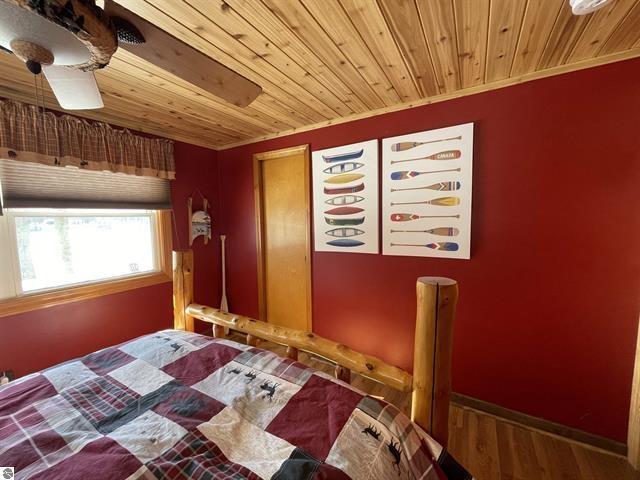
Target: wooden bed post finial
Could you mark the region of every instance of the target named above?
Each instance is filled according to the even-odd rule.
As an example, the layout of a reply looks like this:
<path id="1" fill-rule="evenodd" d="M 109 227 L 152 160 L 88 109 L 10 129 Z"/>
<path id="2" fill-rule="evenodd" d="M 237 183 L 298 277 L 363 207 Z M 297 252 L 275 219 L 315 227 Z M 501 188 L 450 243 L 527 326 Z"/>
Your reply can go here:
<path id="1" fill-rule="evenodd" d="M 411 418 L 446 448 L 448 439 L 448 427 L 449 405 L 451 390 L 451 359 L 453 339 L 453 327 L 458 296 L 458 286 L 456 280 L 440 277 L 420 277 L 417 281 L 417 310 L 414 353 L 412 407 Z"/>
<path id="2" fill-rule="evenodd" d="M 194 318 L 186 313 L 186 309 L 193 301 L 193 250 L 180 250 L 178 251 L 173 251 L 173 295 L 174 317 L 174 328 L 194 332 Z"/>

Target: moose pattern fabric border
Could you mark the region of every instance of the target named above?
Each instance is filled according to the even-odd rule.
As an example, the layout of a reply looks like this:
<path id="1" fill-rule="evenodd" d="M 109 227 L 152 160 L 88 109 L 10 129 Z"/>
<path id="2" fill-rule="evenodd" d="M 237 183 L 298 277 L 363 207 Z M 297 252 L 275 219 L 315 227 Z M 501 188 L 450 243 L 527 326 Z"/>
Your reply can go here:
<path id="1" fill-rule="evenodd" d="M 378 201 L 378 140 L 364 142 L 316 151 L 312 155 L 314 222 L 314 242 L 316 251 L 379 253 L 378 237 L 379 216 Z"/>
<path id="2" fill-rule="evenodd" d="M 382 182 L 383 254 L 413 256 L 470 259 L 473 152 L 473 123 L 382 139 Z"/>
<path id="3" fill-rule="evenodd" d="M 14 466 L 17 479 L 182 479 L 232 478 L 237 479 L 384 479 L 395 478 L 432 480 L 472 478 L 443 449 L 396 408 L 298 362 L 234 342 L 173 330 L 144 336 L 18 380 L 0 388 L 0 465 Z"/>

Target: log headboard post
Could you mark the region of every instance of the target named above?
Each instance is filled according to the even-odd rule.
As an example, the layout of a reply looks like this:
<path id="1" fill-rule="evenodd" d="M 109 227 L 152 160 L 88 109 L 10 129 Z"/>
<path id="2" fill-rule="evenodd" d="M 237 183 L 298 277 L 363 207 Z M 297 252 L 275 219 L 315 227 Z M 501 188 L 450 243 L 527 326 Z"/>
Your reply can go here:
<path id="1" fill-rule="evenodd" d="M 194 318 L 186 313 L 186 309 L 193 301 L 193 250 L 180 250 L 178 251 L 173 251 L 173 295 L 174 317 L 174 328 L 181 330 L 194 331 Z"/>
<path id="2" fill-rule="evenodd" d="M 440 277 L 420 277 L 416 283 L 417 299 L 417 310 L 414 351 L 412 405 L 411 419 L 422 427 L 443 446 L 447 447 L 448 431 L 449 402 L 451 391 L 451 359 L 453 339 L 453 326 L 458 295 L 458 286 L 456 281 Z"/>

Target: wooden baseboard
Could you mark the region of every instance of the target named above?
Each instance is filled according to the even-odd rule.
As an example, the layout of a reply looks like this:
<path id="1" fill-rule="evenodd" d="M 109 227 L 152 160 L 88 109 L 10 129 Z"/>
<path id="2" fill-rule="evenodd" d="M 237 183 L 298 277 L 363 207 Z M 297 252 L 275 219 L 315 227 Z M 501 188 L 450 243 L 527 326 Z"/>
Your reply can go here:
<path id="1" fill-rule="evenodd" d="M 469 408 L 480 411 L 510 422 L 532 429 L 545 432 L 576 442 L 584 444 L 622 456 L 626 456 L 627 452 L 627 446 L 623 443 L 619 442 L 540 418 L 532 416 L 481 400 L 456 393 L 452 393 L 451 402 L 463 408 Z"/>

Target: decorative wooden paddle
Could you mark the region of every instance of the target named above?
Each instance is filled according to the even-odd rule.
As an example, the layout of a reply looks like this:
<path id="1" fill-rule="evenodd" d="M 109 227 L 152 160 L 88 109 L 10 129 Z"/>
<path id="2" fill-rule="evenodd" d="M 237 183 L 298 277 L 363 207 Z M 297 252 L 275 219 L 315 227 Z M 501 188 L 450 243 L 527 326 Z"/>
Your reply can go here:
<path id="1" fill-rule="evenodd" d="M 460 158 L 461 154 L 461 150 L 449 150 L 436 153 L 428 156 L 399 160 L 392 160 L 391 163 L 392 164 L 421 160 L 451 160 Z"/>
<path id="2" fill-rule="evenodd" d="M 402 142 L 396 143 L 392 145 L 391 150 L 395 152 L 401 151 L 405 151 L 422 145 L 440 142 L 446 141 L 457 140 L 461 140 L 463 136 L 456 136 L 458 137 L 453 137 L 421 142 Z"/>
<path id="3" fill-rule="evenodd" d="M 397 230 L 391 229 L 389 233 L 425 233 L 434 235 L 445 236 L 457 236 L 460 232 L 458 228 L 450 227 L 438 227 L 430 229 L 422 230 Z"/>
<path id="4" fill-rule="evenodd" d="M 457 251 L 459 248 L 459 244 L 452 242 L 435 242 L 437 243 L 421 244 L 411 244 L 395 243 L 391 243 L 392 247 L 398 246 L 411 247 L 425 247 L 436 250 L 449 251 Z"/>
<path id="5" fill-rule="evenodd" d="M 452 215 L 420 215 L 408 213 L 395 213 L 390 216 L 391 221 L 399 222 L 402 221 L 410 221 L 425 218 L 460 218 L 460 214 Z"/>
<path id="6" fill-rule="evenodd" d="M 324 183 L 336 184 L 340 184 L 349 183 L 360 179 L 364 177 L 364 174 L 347 173 L 345 174 L 335 175 L 324 180 Z"/>
<path id="7" fill-rule="evenodd" d="M 460 172 L 462 168 L 457 168 L 453 169 L 448 169 L 428 171 L 397 171 L 391 173 L 391 180 L 400 180 L 409 179 L 420 175 L 437 173 L 454 172 Z"/>
<path id="8" fill-rule="evenodd" d="M 428 186 L 407 188 L 398 188 L 396 189 L 392 188 L 391 192 L 412 190 L 416 190 L 427 189 L 441 191 L 455 191 L 460 189 L 461 183 L 459 182 L 453 182 L 439 182 Z"/>
<path id="9" fill-rule="evenodd" d="M 402 205 L 408 205 L 423 204 L 439 206 L 456 206 L 460 204 L 460 197 L 441 197 L 431 200 L 412 202 L 391 202 L 391 206 Z"/>

